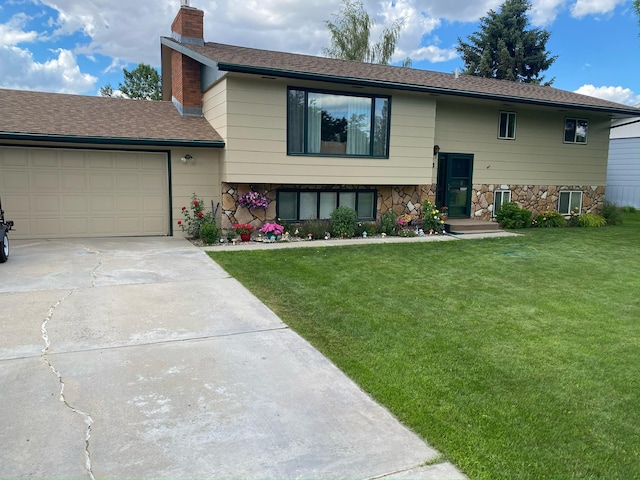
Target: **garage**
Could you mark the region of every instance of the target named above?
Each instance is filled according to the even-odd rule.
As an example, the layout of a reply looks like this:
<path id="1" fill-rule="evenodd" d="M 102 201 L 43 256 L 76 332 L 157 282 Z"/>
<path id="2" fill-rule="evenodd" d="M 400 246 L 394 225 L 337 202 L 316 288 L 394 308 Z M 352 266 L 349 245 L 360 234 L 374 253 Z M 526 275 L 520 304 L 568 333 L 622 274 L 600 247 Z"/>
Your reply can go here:
<path id="1" fill-rule="evenodd" d="M 0 146 L 0 189 L 3 207 L 7 217 L 16 221 L 12 239 L 44 238 L 168 235 L 170 226 L 170 208 L 168 152 L 160 152 L 71 148 L 51 148 L 16 146 Z"/>

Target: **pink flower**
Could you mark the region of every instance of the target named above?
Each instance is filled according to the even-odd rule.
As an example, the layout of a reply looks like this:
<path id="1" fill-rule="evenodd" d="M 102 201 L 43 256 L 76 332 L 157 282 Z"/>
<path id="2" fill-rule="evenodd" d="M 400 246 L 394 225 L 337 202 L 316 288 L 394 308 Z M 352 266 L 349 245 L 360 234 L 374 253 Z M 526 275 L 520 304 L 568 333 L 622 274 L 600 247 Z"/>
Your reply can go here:
<path id="1" fill-rule="evenodd" d="M 186 210 L 186 208 L 184 205 L 182 208 L 182 211 Z"/>
<path id="2" fill-rule="evenodd" d="M 182 225 L 182 221 L 180 220 L 178 220 L 177 223 L 178 225 Z"/>
<path id="3" fill-rule="evenodd" d="M 198 206 L 199 204 L 199 202 L 198 201 L 194 201 L 193 204 L 194 206 Z"/>
<path id="4" fill-rule="evenodd" d="M 203 215 L 203 213 L 202 212 L 198 212 L 197 215 L 198 217 L 202 217 Z"/>

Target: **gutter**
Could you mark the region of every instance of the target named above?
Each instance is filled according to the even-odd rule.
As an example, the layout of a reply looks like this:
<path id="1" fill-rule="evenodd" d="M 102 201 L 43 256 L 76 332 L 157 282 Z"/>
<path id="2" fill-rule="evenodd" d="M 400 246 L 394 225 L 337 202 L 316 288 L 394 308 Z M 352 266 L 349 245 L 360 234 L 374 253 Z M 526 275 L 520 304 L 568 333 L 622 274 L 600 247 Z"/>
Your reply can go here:
<path id="1" fill-rule="evenodd" d="M 225 142 L 221 140 L 203 140 L 169 139 L 137 138 L 115 137 L 79 136 L 74 136 L 43 134 L 17 133 L 8 132 L 0 132 L 0 140 L 13 140 L 43 142 L 70 143 L 85 143 L 103 145 L 124 145 L 147 146 L 161 146 L 163 147 L 172 146 L 220 148 L 225 148 Z"/>

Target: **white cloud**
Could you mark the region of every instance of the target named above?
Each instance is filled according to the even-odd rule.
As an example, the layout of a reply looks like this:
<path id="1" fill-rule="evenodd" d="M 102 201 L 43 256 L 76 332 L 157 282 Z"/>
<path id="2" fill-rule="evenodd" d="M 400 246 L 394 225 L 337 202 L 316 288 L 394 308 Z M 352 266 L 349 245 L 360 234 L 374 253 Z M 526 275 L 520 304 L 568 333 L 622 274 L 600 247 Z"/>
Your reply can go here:
<path id="1" fill-rule="evenodd" d="M 581 18 L 587 15 L 611 13 L 617 5 L 625 4 L 626 0 L 577 0 L 571 8 L 571 15 L 577 18 Z"/>
<path id="2" fill-rule="evenodd" d="M 588 84 L 586 84 L 575 90 L 575 93 L 587 95 L 627 105 L 637 105 L 640 101 L 640 95 L 634 93 L 631 89 L 618 86 L 604 86 L 598 87 Z"/>
<path id="3" fill-rule="evenodd" d="M 454 48 L 448 49 L 444 49 L 431 45 L 433 46 L 422 47 L 410 52 L 409 56 L 414 61 L 426 60 L 435 63 L 448 61 L 457 58 L 458 54 Z"/>
<path id="4" fill-rule="evenodd" d="M 559 13 L 567 2 L 564 0 L 534 0 L 531 5 L 532 5 L 531 9 L 529 12 L 529 17 L 532 25 L 539 27 L 547 26 L 553 23 Z"/>
<path id="5" fill-rule="evenodd" d="M 20 43 L 32 42 L 37 38 L 38 34 L 36 31 L 25 31 L 23 30 L 28 20 L 27 14 L 22 13 L 13 16 L 7 23 L 3 24 L 0 23 L 0 45 L 16 45 Z"/>
<path id="6" fill-rule="evenodd" d="M 1 46 L 0 51 L 0 76 L 3 88 L 46 91 L 64 93 L 73 93 L 86 91 L 93 88 L 98 79 L 90 74 L 82 74 L 73 53 L 68 50 L 62 49 L 52 52 L 58 56 L 42 63 L 36 62 L 30 51 L 13 46 Z"/>

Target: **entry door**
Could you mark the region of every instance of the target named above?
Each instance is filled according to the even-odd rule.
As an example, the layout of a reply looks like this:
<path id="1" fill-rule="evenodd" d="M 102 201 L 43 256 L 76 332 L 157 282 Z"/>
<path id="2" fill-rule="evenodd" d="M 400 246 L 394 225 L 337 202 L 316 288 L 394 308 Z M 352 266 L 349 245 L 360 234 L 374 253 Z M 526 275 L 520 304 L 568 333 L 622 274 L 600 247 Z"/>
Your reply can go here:
<path id="1" fill-rule="evenodd" d="M 438 172 L 436 200 L 438 206 L 448 206 L 448 216 L 455 218 L 470 218 L 471 205 L 473 158 L 473 154 L 459 154 L 439 153 L 438 160 Z"/>

